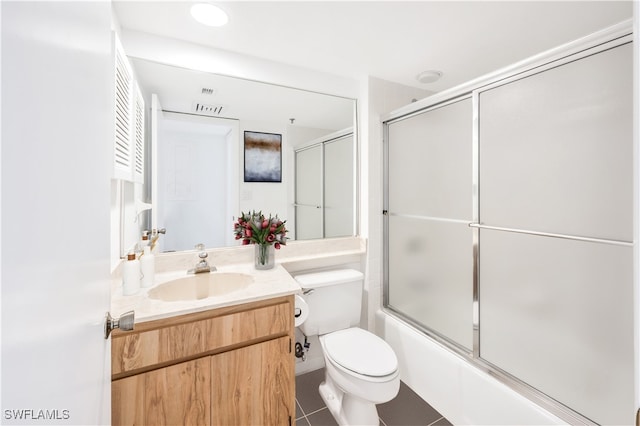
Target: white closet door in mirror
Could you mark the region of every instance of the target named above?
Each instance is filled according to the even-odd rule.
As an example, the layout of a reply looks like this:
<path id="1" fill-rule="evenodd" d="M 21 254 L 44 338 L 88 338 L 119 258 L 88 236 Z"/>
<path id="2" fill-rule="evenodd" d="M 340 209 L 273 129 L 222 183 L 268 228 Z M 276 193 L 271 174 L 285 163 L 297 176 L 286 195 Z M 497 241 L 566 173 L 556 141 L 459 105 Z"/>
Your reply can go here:
<path id="1" fill-rule="evenodd" d="M 482 92 L 479 97 L 480 219 L 485 225 L 626 241 L 632 241 L 633 184 L 632 101 L 632 51 L 630 43 Z"/>
<path id="2" fill-rule="evenodd" d="M 389 195 L 389 212 L 430 217 L 472 220 L 472 102 L 468 98 L 389 124 Z"/>
<path id="3" fill-rule="evenodd" d="M 325 237 L 337 237 L 354 235 L 354 166 L 354 157 L 353 134 L 324 144 L 324 217 Z"/>
<path id="4" fill-rule="evenodd" d="M 322 211 L 322 153 L 321 144 L 311 148 L 295 152 L 295 171 L 296 175 L 295 200 L 296 209 L 295 224 L 295 236 L 296 240 L 323 238 Z"/>
<path id="5" fill-rule="evenodd" d="M 633 415 L 634 370 L 633 301 L 633 247 L 486 230 L 480 230 L 480 357 L 600 424 L 628 424 Z"/>
<path id="6" fill-rule="evenodd" d="M 158 139 L 157 165 L 163 172 L 158 175 L 158 220 L 169 232 L 161 238 L 163 251 L 175 251 L 192 250 L 196 241 L 208 247 L 224 247 L 229 233 L 228 226 L 220 226 L 227 223 L 232 188 L 228 162 L 230 143 L 227 138 L 231 128 L 221 125 L 212 118 L 184 116 L 179 114 L 165 113 L 162 123 L 162 137 Z"/>

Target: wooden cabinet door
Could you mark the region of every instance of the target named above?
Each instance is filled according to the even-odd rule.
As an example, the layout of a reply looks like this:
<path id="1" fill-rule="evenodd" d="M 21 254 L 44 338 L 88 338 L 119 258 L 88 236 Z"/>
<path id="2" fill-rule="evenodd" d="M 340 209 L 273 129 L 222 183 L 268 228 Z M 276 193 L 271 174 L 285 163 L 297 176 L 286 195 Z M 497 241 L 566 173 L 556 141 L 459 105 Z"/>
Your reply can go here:
<path id="1" fill-rule="evenodd" d="M 112 381 L 112 425 L 209 425 L 211 409 L 210 400 L 210 360 L 208 356 L 197 360 L 182 363 L 118 380 Z"/>
<path id="2" fill-rule="evenodd" d="M 290 338 L 287 336 L 216 355 L 211 357 L 212 413 L 212 425 L 289 425 L 293 423 L 295 402 L 294 387 L 294 360 L 290 350 Z"/>

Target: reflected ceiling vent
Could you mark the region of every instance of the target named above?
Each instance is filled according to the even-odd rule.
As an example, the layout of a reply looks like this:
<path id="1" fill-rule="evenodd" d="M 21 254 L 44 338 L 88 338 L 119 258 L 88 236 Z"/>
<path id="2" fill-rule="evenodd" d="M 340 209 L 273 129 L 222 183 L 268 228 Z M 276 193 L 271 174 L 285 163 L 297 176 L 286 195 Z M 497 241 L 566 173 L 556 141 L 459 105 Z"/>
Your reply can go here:
<path id="1" fill-rule="evenodd" d="M 223 110 L 226 107 L 223 105 L 219 105 L 205 104 L 198 102 L 193 101 L 193 112 L 200 114 L 210 115 L 213 116 L 217 116 L 221 115 Z"/>
<path id="2" fill-rule="evenodd" d="M 215 90 L 211 88 L 205 88 L 207 87 L 203 88 L 202 87 L 201 93 L 205 95 L 213 95 L 215 92 Z"/>

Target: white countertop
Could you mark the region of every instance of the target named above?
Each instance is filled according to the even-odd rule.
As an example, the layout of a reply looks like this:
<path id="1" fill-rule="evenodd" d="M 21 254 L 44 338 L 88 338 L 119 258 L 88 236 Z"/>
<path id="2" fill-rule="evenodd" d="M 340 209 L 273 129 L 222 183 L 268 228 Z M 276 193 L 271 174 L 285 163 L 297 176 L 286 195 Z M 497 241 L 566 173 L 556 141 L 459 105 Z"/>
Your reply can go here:
<path id="1" fill-rule="evenodd" d="M 128 311 L 135 310 L 135 322 L 138 323 L 262 300 L 299 293 L 302 289 L 291 275 L 301 271 L 347 264 L 359 263 L 366 252 L 366 240 L 356 237 L 341 238 L 307 241 L 293 241 L 276 251 L 276 264 L 273 269 L 264 271 L 255 269 L 253 260 L 254 254 L 254 246 L 243 246 L 212 249 L 207 249 L 209 264 L 215 265 L 218 272 L 231 272 L 251 275 L 255 279 L 248 287 L 222 295 L 199 300 L 166 302 L 161 300 L 149 299 L 148 294 L 149 290 L 167 282 L 188 276 L 186 271 L 194 266 L 199 259 L 196 251 L 192 251 L 164 254 L 155 256 L 155 275 L 154 286 L 140 289 L 136 295 L 123 296 L 121 274 L 119 269 L 113 272 L 111 295 L 111 314 L 116 318 Z"/>
<path id="2" fill-rule="evenodd" d="M 199 300 L 179 301 L 168 302 L 149 298 L 147 293 L 154 287 L 175 279 L 187 277 L 186 271 L 182 270 L 170 272 L 156 273 L 154 286 L 147 288 L 141 288 L 135 295 L 123 296 L 120 278 L 114 278 L 112 282 L 112 291 L 111 312 L 117 317 L 128 311 L 135 310 L 135 322 L 139 323 L 212 309 L 294 294 L 300 292 L 300 287 L 281 264 L 276 264 L 272 270 L 256 270 L 253 263 L 244 263 L 217 267 L 217 272 L 230 272 L 251 275 L 255 280 L 247 287 L 222 295 Z"/>

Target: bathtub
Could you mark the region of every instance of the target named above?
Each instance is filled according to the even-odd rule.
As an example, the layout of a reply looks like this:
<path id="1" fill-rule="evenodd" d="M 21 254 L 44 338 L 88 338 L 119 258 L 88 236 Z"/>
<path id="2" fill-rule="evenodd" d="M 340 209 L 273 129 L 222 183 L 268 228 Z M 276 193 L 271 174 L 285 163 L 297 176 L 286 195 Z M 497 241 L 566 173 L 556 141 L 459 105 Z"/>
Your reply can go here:
<path id="1" fill-rule="evenodd" d="M 398 357 L 402 381 L 452 423 L 458 425 L 566 425 L 567 423 L 470 363 L 461 357 L 392 315 L 380 310 L 376 314 L 376 332 L 392 346 Z"/>

